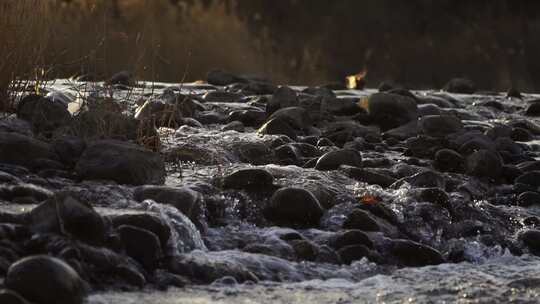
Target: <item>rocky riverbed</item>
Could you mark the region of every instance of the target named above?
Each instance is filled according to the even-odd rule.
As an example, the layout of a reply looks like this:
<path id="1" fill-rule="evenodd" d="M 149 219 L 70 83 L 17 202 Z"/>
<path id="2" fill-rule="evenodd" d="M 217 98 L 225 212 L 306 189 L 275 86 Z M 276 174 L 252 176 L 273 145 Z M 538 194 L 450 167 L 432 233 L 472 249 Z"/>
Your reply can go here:
<path id="1" fill-rule="evenodd" d="M 2 282 L 1 303 L 220 303 L 275 303 L 442 302 L 485 303 L 502 302 L 535 303 L 540 287 L 540 229 L 540 144 L 540 99 L 535 94 L 478 92 L 470 81 L 455 78 L 441 91 L 411 91 L 383 83 L 379 89 L 349 90 L 335 83 L 319 87 L 279 86 L 266 81 L 213 70 L 205 82 L 182 84 L 133 82 L 125 72 L 101 83 L 60 79 L 47 85 L 39 94 L 22 93 L 16 113 L 0 119 L 0 275 Z"/>

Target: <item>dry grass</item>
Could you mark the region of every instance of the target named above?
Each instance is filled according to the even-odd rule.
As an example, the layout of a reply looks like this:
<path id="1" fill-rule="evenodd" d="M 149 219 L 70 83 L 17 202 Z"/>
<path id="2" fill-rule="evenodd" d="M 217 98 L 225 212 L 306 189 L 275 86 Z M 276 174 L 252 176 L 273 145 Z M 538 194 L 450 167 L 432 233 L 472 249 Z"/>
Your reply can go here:
<path id="1" fill-rule="evenodd" d="M 0 111 L 12 111 L 14 98 L 16 93 L 27 88 L 29 79 L 44 79 L 48 70 L 44 60 L 44 56 L 50 34 L 47 30 L 51 28 L 51 7 L 49 1 L 33 0 L 2 0 L 0 4 L 0 47 Z M 34 86 L 39 89 L 39 80 Z"/>

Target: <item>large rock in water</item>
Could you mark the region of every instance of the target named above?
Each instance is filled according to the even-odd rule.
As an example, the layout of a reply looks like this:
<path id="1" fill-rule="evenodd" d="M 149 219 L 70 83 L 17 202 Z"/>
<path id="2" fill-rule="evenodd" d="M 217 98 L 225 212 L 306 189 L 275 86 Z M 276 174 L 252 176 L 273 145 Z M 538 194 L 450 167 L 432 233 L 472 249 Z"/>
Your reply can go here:
<path id="1" fill-rule="evenodd" d="M 143 201 L 147 199 L 153 200 L 159 203 L 169 205 L 175 207 L 188 217 L 195 222 L 202 213 L 204 208 L 203 204 L 204 204 L 203 196 L 198 192 L 187 187 L 177 187 L 177 188 L 162 186 L 142 186 L 136 188 L 134 192 L 134 199 L 138 201 Z"/>
<path id="2" fill-rule="evenodd" d="M 63 261 L 49 256 L 31 256 L 18 261 L 10 266 L 5 281 L 6 286 L 20 294 L 26 299 L 34 303 L 45 304 L 78 304 L 83 303 L 85 293 L 84 283 L 75 270 Z"/>
<path id="3" fill-rule="evenodd" d="M 51 148 L 49 144 L 21 134 L 8 132 L 0 132 L 0 163 L 4 163 L 29 167 L 32 167 L 35 162 L 40 159 L 56 159 L 56 155 Z"/>
<path id="4" fill-rule="evenodd" d="M 463 125 L 461 121 L 458 117 L 454 116 L 446 115 L 428 115 L 421 118 L 419 122 L 420 128 L 424 134 L 429 136 L 436 137 L 443 137 L 449 134 L 456 133 L 463 130 Z"/>
<path id="5" fill-rule="evenodd" d="M 278 189 L 271 198 L 268 206 L 265 210 L 265 217 L 270 220 L 279 224 L 306 227 L 313 227 L 318 226 L 319 221 L 323 214 L 323 209 L 317 198 L 310 192 L 304 189 L 289 187 Z"/>
<path id="6" fill-rule="evenodd" d="M 90 206 L 80 202 L 68 195 L 64 194 L 58 194 L 37 206 L 28 213 L 28 217 L 30 226 L 31 233 L 44 233 L 67 234 L 77 239 L 96 245 L 100 245 L 104 243 L 106 228 L 105 223 L 100 215 Z"/>
<path id="7" fill-rule="evenodd" d="M 474 83 L 470 80 L 465 78 L 453 78 L 455 79 L 451 79 L 444 87 L 443 90 L 451 93 L 472 94 L 476 91 L 476 87 Z"/>
<path id="8" fill-rule="evenodd" d="M 35 133 L 48 133 L 54 131 L 55 129 L 68 123 L 71 117 L 66 104 L 36 95 L 28 95 L 18 104 L 17 111 L 17 116 L 22 119 L 29 121 L 32 125 Z"/>
<path id="9" fill-rule="evenodd" d="M 499 153 L 488 150 L 480 150 L 475 152 L 468 157 L 466 161 L 467 170 L 467 174 L 475 176 L 482 178 L 486 178 L 494 180 L 498 179 L 502 174 L 502 169 L 503 163 Z"/>
<path id="10" fill-rule="evenodd" d="M 340 165 L 347 165 L 357 167 L 362 167 L 362 158 L 359 152 L 349 149 L 340 149 L 342 150 L 332 151 L 328 152 L 319 158 L 316 164 L 315 169 L 325 171 L 330 170 L 334 170 L 338 169 Z"/>
<path id="11" fill-rule="evenodd" d="M 145 184 L 163 184 L 165 180 L 165 168 L 163 160 L 160 155 L 137 145 L 125 142 L 113 140 L 101 140 L 90 144 L 82 155 L 77 164 L 75 169 L 78 175 L 84 179 L 96 180 L 112 180 L 122 184 L 142 185 Z"/>
<path id="12" fill-rule="evenodd" d="M 376 93 L 371 95 L 367 101 L 367 109 L 371 121 L 375 124 L 379 125 L 383 130 L 387 130 L 395 128 L 405 124 L 418 118 L 418 110 L 416 101 L 410 97 L 396 94 L 384 93 Z"/>

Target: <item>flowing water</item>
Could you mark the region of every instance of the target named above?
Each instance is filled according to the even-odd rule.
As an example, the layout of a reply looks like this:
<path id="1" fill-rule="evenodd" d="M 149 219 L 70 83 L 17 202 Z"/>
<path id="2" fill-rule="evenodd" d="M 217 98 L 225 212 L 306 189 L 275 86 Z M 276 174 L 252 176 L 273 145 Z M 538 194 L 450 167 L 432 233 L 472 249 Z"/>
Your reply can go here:
<path id="1" fill-rule="evenodd" d="M 209 186 L 216 177 L 224 176 L 236 169 L 249 167 L 237 147 L 257 143 L 266 144 L 276 138 L 272 136 L 261 137 L 248 127 L 244 133 L 233 131 L 222 131 L 220 125 L 211 125 L 198 128 L 184 126 L 176 130 L 160 129 L 165 150 L 190 148 L 203 158 L 169 166 L 166 186 L 190 186 L 224 205 L 222 221 L 219 225 L 204 223 L 206 231 L 202 232 L 189 219 L 176 209 L 148 201 L 138 204 L 133 202 L 131 188 L 122 186 L 102 184 L 98 182 L 66 183 L 62 187 L 87 193 L 102 214 L 137 212 L 149 212 L 159 215 L 172 229 L 173 235 L 168 252 L 174 255 L 188 254 L 188 258 L 203 264 L 235 268 L 238 264 L 256 274 L 259 282 L 251 280 L 241 283 L 230 277 L 221 278 L 208 285 L 192 285 L 182 289 L 172 288 L 166 291 L 147 289 L 136 291 L 107 291 L 92 293 L 87 302 L 92 304 L 188 303 L 537 303 L 540 290 L 540 258 L 527 254 L 517 256 L 496 243 L 489 247 L 481 235 L 451 240 L 442 239 L 436 220 L 448 221 L 448 216 L 443 213 L 434 213 L 432 222 L 407 222 L 424 241 L 440 249 L 450 249 L 454 243 L 462 247 L 463 262 L 415 268 L 399 268 L 375 264 L 364 258 L 349 265 L 339 265 L 318 261 L 295 261 L 286 259 L 291 250 L 279 236 L 292 233 L 291 229 L 267 226 L 257 209 L 257 200 L 264 199 L 233 191 L 213 192 Z M 325 194 L 340 203 L 330 209 L 320 221 L 325 229 L 300 229 L 295 231 L 315 242 L 327 239 L 340 225 L 359 197 L 374 195 L 381 197 L 394 212 L 400 221 L 414 218 L 416 208 L 422 208 L 414 200 L 414 189 L 405 184 L 399 187 L 385 188 L 358 182 L 336 171 L 320 171 L 291 165 L 263 164 L 255 167 L 264 168 L 276 178 L 274 184 L 283 186 L 298 185 L 316 192 L 324 187 Z M 519 114 L 496 112 L 478 105 L 488 101 L 499 101 L 510 107 L 519 107 L 521 101 L 507 100 L 500 95 L 451 95 L 464 106 L 455 110 L 469 126 L 483 126 L 520 118 Z M 507 230 L 505 237 L 513 239 L 527 217 L 540 215 L 540 210 L 509 205 L 496 205 L 479 199 L 475 204 L 481 218 L 494 226 L 515 224 L 518 228 Z M 127 111 L 132 111 L 140 100 L 151 95 L 160 95 L 167 89 L 197 95 L 205 93 L 205 88 L 190 83 L 181 86 L 162 83 L 146 84 L 133 91 L 117 91 L 115 98 L 127 101 Z M 86 84 L 59 79 L 49 89 L 74 97 L 106 93 Z M 406 162 L 410 159 L 397 151 L 364 152 L 364 160 L 374 160 L 383 157 L 395 163 Z M 247 243 L 263 244 L 277 250 L 274 256 L 249 253 L 239 250 Z M 234 109 L 250 109 L 251 105 L 244 103 L 209 103 L 205 107 L 226 113 Z M 337 91 L 340 97 L 367 96 L 374 90 L 360 91 Z M 425 91 L 417 95 L 439 96 L 441 92 Z M 537 152 L 539 143 L 533 140 L 526 144 Z M 24 207 L 11 205 L 12 211 L 21 212 Z M 74 112 L 80 105 L 73 102 L 70 107 Z M 375 233 L 373 237 L 384 243 L 383 238 Z"/>

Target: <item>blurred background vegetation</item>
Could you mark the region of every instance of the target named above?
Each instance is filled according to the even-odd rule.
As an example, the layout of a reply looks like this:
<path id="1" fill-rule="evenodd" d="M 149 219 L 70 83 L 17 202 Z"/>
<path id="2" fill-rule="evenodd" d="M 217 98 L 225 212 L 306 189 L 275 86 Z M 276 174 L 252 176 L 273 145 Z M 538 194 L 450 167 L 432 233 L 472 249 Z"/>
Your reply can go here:
<path id="1" fill-rule="evenodd" d="M 451 77 L 467 77 L 475 81 L 480 89 L 501 91 L 513 86 L 526 91 L 540 91 L 540 1 L 490 0 L 461 1 L 447 0 L 278 0 L 2 0 L 0 4 L 0 39 L 4 42 L 0 47 L 0 89 L 6 86 L 6 79 L 41 76 L 49 78 L 88 74 L 97 79 L 103 79 L 120 70 L 131 70 L 139 79 L 177 82 L 204 79 L 207 71 L 218 68 L 241 74 L 245 73 L 265 76 L 277 83 L 300 84 L 319 84 L 343 80 L 345 76 L 367 68 L 368 86 L 376 87 L 383 80 L 398 82 L 411 88 L 439 88 Z"/>

